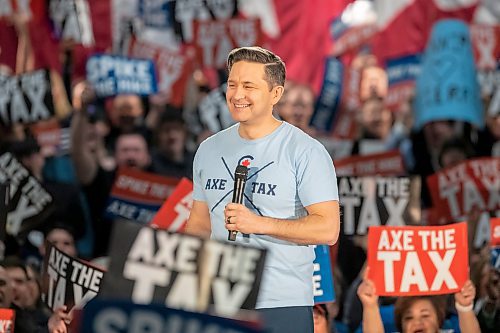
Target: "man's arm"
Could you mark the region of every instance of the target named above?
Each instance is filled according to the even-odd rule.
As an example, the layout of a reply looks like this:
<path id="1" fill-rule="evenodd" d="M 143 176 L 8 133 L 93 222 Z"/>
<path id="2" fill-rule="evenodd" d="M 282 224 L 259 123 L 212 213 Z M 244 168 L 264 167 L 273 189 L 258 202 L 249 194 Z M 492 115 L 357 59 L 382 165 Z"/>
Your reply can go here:
<path id="1" fill-rule="evenodd" d="M 71 138 L 72 142 L 71 151 L 71 157 L 73 161 L 77 178 L 82 185 L 87 185 L 91 183 L 97 175 L 98 167 L 98 163 L 96 158 L 88 141 L 88 133 L 90 124 L 86 115 L 86 109 L 89 102 L 93 97 L 89 86 L 85 83 L 81 83 L 75 87 L 73 102 L 74 111 L 71 123 Z"/>
<path id="2" fill-rule="evenodd" d="M 185 233 L 197 236 L 204 238 L 209 238 L 211 233 L 211 227 L 209 210 L 206 202 L 194 200 L 192 209 L 184 231 Z"/>
<path id="3" fill-rule="evenodd" d="M 226 229 L 233 230 L 248 234 L 266 234 L 281 239 L 299 244 L 309 245 L 320 244 L 327 244 L 331 245 L 335 244 L 338 238 L 340 225 L 339 201 L 326 201 L 307 206 L 308 216 L 295 220 L 289 220 L 258 216 L 244 206 L 240 204 L 231 203 L 226 206 L 225 213 L 226 222 L 229 221 L 226 225 Z"/>

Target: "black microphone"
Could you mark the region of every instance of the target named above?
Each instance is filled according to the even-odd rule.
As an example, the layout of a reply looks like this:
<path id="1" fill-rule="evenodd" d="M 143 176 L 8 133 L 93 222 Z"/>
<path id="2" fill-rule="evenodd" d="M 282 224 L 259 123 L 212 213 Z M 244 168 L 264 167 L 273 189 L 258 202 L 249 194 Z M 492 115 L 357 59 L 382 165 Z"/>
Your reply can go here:
<path id="1" fill-rule="evenodd" d="M 242 165 L 238 165 L 235 170 L 234 185 L 232 203 L 236 203 L 241 204 L 243 203 L 244 191 L 248 173 L 248 168 Z M 229 231 L 228 240 L 235 241 L 238 231 Z"/>

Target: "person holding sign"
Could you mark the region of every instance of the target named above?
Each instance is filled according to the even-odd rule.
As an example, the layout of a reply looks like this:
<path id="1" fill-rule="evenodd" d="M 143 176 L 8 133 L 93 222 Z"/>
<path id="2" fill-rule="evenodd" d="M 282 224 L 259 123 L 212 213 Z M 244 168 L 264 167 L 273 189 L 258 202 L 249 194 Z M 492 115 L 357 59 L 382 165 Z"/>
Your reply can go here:
<path id="1" fill-rule="evenodd" d="M 416 332 L 429 333 L 438 333 L 444 321 L 444 309 L 437 296 L 408 296 L 406 297 L 399 297 L 395 305 L 395 315 L 396 325 L 401 333 L 412 333 Z M 358 294 L 363 306 L 363 317 L 362 328 L 364 333 L 373 333 L 384 332 L 384 328 L 378 303 L 378 296 L 373 281 L 365 278 L 358 288 Z M 473 333 L 477 333 L 481 332 L 477 319 L 473 310 L 473 303 L 476 292 L 472 281 L 468 280 L 459 292 L 455 293 L 455 304 L 458 314 L 460 328 L 461 332 Z"/>
<path id="2" fill-rule="evenodd" d="M 99 257 L 106 254 L 112 227 L 114 220 L 107 218 L 105 212 L 108 198 L 112 188 L 118 168 L 123 167 L 133 168 L 144 171 L 151 171 L 151 157 L 147 141 L 141 128 L 130 128 L 118 134 L 114 143 L 114 152 L 113 157 L 114 161 L 110 166 L 106 166 L 101 145 L 105 144 L 100 137 L 97 144 L 94 139 L 98 137 L 95 126 L 91 123 L 90 115 L 96 98 L 94 90 L 88 83 L 84 82 L 75 89 L 73 102 L 75 111 L 72 119 L 71 130 L 72 151 L 71 155 L 77 179 L 82 186 L 86 198 L 88 202 L 95 238 L 93 257 Z M 126 112 L 131 112 L 130 116 L 135 117 L 139 111 L 137 105 L 131 106 L 127 96 L 117 98 L 117 101 L 124 101 Z"/>
<path id="3" fill-rule="evenodd" d="M 227 63 L 229 72 L 226 100 L 231 114 L 237 124 L 210 137 L 201 144 L 194 159 L 193 176 L 194 183 L 193 206 L 186 228 L 186 232 L 219 240 L 228 240 L 228 231 L 237 231 L 236 241 L 268 250 L 262 283 L 256 307 L 262 316 L 265 328 L 272 332 L 313 332 L 313 318 L 312 313 L 313 299 L 312 280 L 314 252 L 312 244 L 333 244 L 337 241 L 339 230 L 339 211 L 338 194 L 335 170 L 330 156 L 321 144 L 297 128 L 273 117 L 273 108 L 283 95 L 286 72 L 284 62 L 270 51 L 257 47 L 242 47 L 230 52 Z M 243 196 L 243 204 L 231 203 L 235 169 L 241 165 L 249 169 Z"/>

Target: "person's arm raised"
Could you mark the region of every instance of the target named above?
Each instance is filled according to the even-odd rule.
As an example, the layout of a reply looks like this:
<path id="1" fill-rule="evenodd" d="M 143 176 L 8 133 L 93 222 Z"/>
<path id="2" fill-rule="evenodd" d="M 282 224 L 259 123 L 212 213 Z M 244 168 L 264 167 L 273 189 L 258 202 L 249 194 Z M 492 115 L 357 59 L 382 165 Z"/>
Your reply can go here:
<path id="1" fill-rule="evenodd" d="M 206 202 L 194 200 L 192 208 L 186 226 L 184 230 L 185 233 L 197 236 L 204 238 L 209 238 L 211 233 L 211 227 L 209 210 Z"/>
<path id="2" fill-rule="evenodd" d="M 306 208 L 308 215 L 304 217 L 294 220 L 279 219 L 275 218 L 258 216 L 243 205 L 234 203 L 228 204 L 225 209 L 225 219 L 231 223 L 226 223 L 226 229 L 231 230 L 235 230 L 247 234 L 264 234 L 299 244 L 309 245 L 320 244 L 327 244 L 332 245 L 336 243 L 339 233 L 340 218 L 339 205 L 338 201 L 326 201 L 307 206 Z"/>
<path id="3" fill-rule="evenodd" d="M 479 323 L 473 310 L 473 304 L 476 293 L 474 285 L 471 280 L 468 280 L 459 292 L 455 293 L 455 306 L 457 310 L 459 320 L 459 324 L 461 332 L 476 333 L 481 333 Z"/>
<path id="4" fill-rule="evenodd" d="M 365 279 L 359 286 L 357 292 L 363 307 L 362 330 L 365 333 L 384 333 L 384 328 L 380 313 L 378 302 L 378 294 L 377 296 L 374 284 L 371 280 Z"/>
<path id="5" fill-rule="evenodd" d="M 72 142 L 71 151 L 71 157 L 73 161 L 77 178 L 82 185 L 86 185 L 90 184 L 97 174 L 98 168 L 98 162 L 88 141 L 88 133 L 90 124 L 86 115 L 86 109 L 89 103 L 94 97 L 93 92 L 87 84 L 82 82 L 75 86 L 73 101 L 74 114 L 71 123 L 71 138 Z"/>

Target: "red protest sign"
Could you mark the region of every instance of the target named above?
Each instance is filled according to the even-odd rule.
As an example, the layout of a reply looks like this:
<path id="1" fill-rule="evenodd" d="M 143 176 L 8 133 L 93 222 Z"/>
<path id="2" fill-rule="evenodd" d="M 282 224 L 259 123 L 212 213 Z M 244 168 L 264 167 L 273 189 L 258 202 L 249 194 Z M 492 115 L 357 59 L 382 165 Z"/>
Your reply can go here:
<path id="1" fill-rule="evenodd" d="M 160 209 L 151 221 L 151 225 L 159 228 L 177 232 L 183 230 L 188 219 L 193 202 L 192 196 L 193 188 L 193 184 L 188 178 L 183 178 L 181 180 L 166 202 L 162 205 Z"/>
<path id="2" fill-rule="evenodd" d="M 444 294 L 456 292 L 462 287 L 468 278 L 468 257 L 467 226 L 465 222 L 446 226 L 390 227 L 377 226 L 369 228 L 368 237 L 368 278 L 374 281 L 376 289 L 378 295 L 391 296 L 402 296 L 421 295 Z"/>
<path id="3" fill-rule="evenodd" d="M 110 218 L 123 218 L 136 221 L 145 224 L 149 223 L 163 203 L 165 199 L 169 197 L 180 180 L 176 178 L 166 177 L 129 168 L 119 168 L 111 191 L 106 210 L 106 215 Z"/>
<path id="4" fill-rule="evenodd" d="M 361 69 L 354 66 L 350 66 L 344 71 L 342 87 L 341 106 L 335 119 L 334 123 L 334 127 L 332 131 L 332 135 L 338 138 L 354 140 L 356 137 L 358 131 L 357 126 L 355 110 L 358 110 L 361 104 L 360 99 L 360 90 L 362 73 Z"/>
<path id="5" fill-rule="evenodd" d="M 111 194 L 116 196 L 125 197 L 129 199 L 136 199 L 141 201 L 157 203 L 162 202 L 172 193 L 175 187 L 179 182 L 178 178 L 167 177 L 130 168 L 120 168 L 115 179 L 112 189 Z"/>
<path id="6" fill-rule="evenodd" d="M 339 56 L 349 51 L 357 49 L 369 40 L 377 32 L 377 28 L 375 24 L 364 24 L 354 27 L 352 27 L 338 38 L 334 42 L 332 49 L 332 54 L 335 56 Z"/>
<path id="7" fill-rule="evenodd" d="M 403 162 L 400 152 L 396 150 L 386 152 L 359 156 L 357 155 L 338 160 L 335 160 L 335 168 L 337 176 L 371 176 L 375 175 L 390 176 L 394 176 L 401 175 L 405 173 Z"/>
<path id="8" fill-rule="evenodd" d="M 472 24 L 470 26 L 471 38 L 476 66 L 479 70 L 495 70 L 497 66 L 497 60 L 500 56 L 500 26 L 496 25 L 484 25 Z"/>
<path id="9" fill-rule="evenodd" d="M 500 247 L 500 218 L 491 218 L 490 221 L 490 226 L 491 232 L 490 243 L 491 247 Z"/>
<path id="10" fill-rule="evenodd" d="M 428 220 L 432 224 L 443 224 L 447 222 L 453 222 L 467 219 L 465 215 L 475 207 L 483 211 L 493 211 L 500 208 L 500 171 L 500 157 L 494 158 L 481 158 L 467 161 L 450 168 L 445 169 L 428 177 L 427 180 L 433 204 L 432 220 Z"/>
<path id="11" fill-rule="evenodd" d="M 258 45 L 262 44 L 263 35 L 260 24 L 260 20 L 256 19 L 238 18 L 221 21 L 195 21 L 194 28 L 195 26 L 194 42 L 197 49 L 198 60 L 204 67 L 221 68 L 225 68 L 227 55 L 233 48 L 247 46 Z"/>
<path id="12" fill-rule="evenodd" d="M 14 329 L 15 311 L 11 309 L 7 309 L 4 308 L 0 309 L 0 333 L 14 333 Z"/>
<path id="13" fill-rule="evenodd" d="M 191 72 L 194 55 L 192 48 L 185 48 L 175 51 L 133 38 L 131 41 L 128 54 L 131 57 L 151 59 L 155 62 L 158 80 L 158 89 L 160 93 L 166 96 L 167 101 L 171 104 L 179 106 L 183 104 L 186 83 Z"/>

